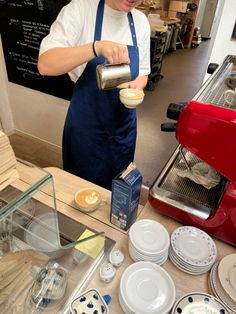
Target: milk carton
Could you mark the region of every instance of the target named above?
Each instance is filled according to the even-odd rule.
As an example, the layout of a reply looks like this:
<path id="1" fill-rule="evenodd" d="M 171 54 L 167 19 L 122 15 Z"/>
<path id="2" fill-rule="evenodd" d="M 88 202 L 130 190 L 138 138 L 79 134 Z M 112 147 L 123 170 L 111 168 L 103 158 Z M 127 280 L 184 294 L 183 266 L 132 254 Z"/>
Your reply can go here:
<path id="1" fill-rule="evenodd" d="M 110 217 L 110 222 L 115 225 L 124 230 L 127 231 L 136 219 L 137 215 L 139 201 L 141 189 L 142 181 L 142 176 L 134 163 L 131 163 L 125 170 L 113 179 L 112 184 L 112 195 Z"/>

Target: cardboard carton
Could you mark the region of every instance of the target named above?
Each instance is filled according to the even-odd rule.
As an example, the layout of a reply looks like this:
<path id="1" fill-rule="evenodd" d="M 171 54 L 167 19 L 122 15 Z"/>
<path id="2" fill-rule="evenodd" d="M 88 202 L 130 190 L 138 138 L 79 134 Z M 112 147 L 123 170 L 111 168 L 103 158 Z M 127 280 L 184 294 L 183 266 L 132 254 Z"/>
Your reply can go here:
<path id="1" fill-rule="evenodd" d="M 137 215 L 139 201 L 141 189 L 142 181 L 142 176 L 134 163 L 131 163 L 123 172 L 113 179 L 112 184 L 112 195 L 110 217 L 110 222 L 115 225 L 124 230 L 127 231 L 136 219 Z"/>

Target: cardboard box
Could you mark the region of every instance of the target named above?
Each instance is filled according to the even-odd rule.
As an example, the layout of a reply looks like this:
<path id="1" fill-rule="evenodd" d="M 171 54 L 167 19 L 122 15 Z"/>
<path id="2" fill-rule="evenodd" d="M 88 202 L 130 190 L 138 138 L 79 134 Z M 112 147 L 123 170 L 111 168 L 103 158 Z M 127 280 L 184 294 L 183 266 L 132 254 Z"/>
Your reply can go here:
<path id="1" fill-rule="evenodd" d="M 137 215 L 139 201 L 141 189 L 142 181 L 142 176 L 134 163 L 131 163 L 126 169 L 115 178 L 113 179 L 112 184 L 112 195 L 110 217 L 110 222 L 115 225 L 124 230 L 127 231 L 136 219 Z"/>
<path id="2" fill-rule="evenodd" d="M 186 13 L 187 11 L 188 2 L 182 1 L 171 1 L 169 7 L 169 11 L 179 12 L 182 13 Z"/>

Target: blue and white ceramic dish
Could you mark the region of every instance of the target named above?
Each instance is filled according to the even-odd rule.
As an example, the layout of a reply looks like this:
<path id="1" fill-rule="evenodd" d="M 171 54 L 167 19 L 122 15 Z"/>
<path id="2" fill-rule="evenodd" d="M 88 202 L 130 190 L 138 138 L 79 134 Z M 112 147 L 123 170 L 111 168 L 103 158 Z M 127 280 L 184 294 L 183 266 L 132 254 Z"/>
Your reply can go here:
<path id="1" fill-rule="evenodd" d="M 89 289 L 81 294 L 81 295 L 72 301 L 70 308 L 71 313 L 76 314 L 108 314 L 109 310 L 107 305 L 105 301 L 98 291 L 95 289 Z"/>
<path id="2" fill-rule="evenodd" d="M 178 300 L 175 304 L 172 310 L 171 314 L 230 314 L 221 301 L 209 294 L 198 292 L 193 292 L 185 295 Z"/>

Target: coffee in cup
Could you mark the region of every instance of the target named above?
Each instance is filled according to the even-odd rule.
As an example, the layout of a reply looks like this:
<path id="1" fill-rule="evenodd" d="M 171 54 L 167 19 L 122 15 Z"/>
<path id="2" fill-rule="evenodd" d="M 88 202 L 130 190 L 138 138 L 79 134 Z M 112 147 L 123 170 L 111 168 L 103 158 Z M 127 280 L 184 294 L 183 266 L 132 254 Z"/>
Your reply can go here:
<path id="1" fill-rule="evenodd" d="M 141 104 L 144 98 L 144 92 L 141 90 L 129 88 L 125 88 L 120 90 L 120 101 L 128 108 L 134 108 Z"/>
<path id="2" fill-rule="evenodd" d="M 96 189 L 90 188 L 86 188 L 78 191 L 75 195 L 75 203 L 78 209 L 84 212 L 91 212 L 97 209 L 101 202 L 101 194 Z"/>

